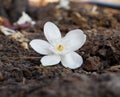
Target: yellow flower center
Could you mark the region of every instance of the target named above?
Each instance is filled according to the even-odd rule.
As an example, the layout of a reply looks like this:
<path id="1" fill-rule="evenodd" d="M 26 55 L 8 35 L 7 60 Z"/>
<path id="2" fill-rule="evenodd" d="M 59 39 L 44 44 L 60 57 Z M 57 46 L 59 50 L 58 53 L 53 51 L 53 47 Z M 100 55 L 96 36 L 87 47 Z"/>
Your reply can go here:
<path id="1" fill-rule="evenodd" d="M 65 48 L 61 45 L 58 45 L 57 48 L 58 51 L 61 51 Z"/>

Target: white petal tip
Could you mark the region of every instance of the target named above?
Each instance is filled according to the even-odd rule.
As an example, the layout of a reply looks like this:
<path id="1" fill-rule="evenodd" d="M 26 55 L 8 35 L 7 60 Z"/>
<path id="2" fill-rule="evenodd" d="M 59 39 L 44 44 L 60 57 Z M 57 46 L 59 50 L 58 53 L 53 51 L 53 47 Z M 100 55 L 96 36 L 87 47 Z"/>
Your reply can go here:
<path id="1" fill-rule="evenodd" d="M 55 55 L 47 55 L 49 56 L 45 56 L 40 59 L 42 60 L 40 60 L 43 66 L 52 66 L 58 64 L 60 61 L 61 60 L 59 56 Z"/>
<path id="2" fill-rule="evenodd" d="M 55 24 L 49 21 L 47 22 L 46 22 L 44 26 L 55 25 Z"/>
<path id="3" fill-rule="evenodd" d="M 76 69 L 80 67 L 83 63 L 83 60 L 81 56 L 75 52 L 71 52 L 73 53 L 70 53 L 66 55 L 62 58 L 61 63 L 62 63 L 64 67 L 72 69 Z"/>
<path id="4" fill-rule="evenodd" d="M 37 39 L 33 39 L 35 40 L 32 40 L 29 44 L 37 53 L 45 55 L 47 54 L 51 54 L 52 53 L 49 49 L 50 45 L 49 43 L 43 40 Z"/>
<path id="5" fill-rule="evenodd" d="M 61 39 L 61 34 L 59 29 L 54 23 L 50 22 L 46 22 L 44 26 L 44 34 L 46 38 L 50 43 L 56 40 Z"/>

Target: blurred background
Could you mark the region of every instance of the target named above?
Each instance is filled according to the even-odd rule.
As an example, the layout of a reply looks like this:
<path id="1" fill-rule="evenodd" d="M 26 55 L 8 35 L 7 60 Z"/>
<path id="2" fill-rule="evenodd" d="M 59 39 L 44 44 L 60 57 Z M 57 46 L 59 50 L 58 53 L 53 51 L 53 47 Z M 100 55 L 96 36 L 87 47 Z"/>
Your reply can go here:
<path id="1" fill-rule="evenodd" d="M 120 6 L 120 0 L 68 0 L 70 1 L 74 2 L 72 1 L 77 2 L 99 2 L 104 3 L 115 4 L 119 4 Z M 58 2 L 60 0 L 29 0 L 31 5 L 33 5 L 37 6 L 41 5 L 41 4 L 46 2 L 46 3 L 50 2 L 48 3 L 54 2 Z"/>
<path id="2" fill-rule="evenodd" d="M 59 0 L 22 0 L 22 3 L 21 0 L 0 0 L 0 16 L 2 16 L 8 19 L 10 19 L 10 21 L 14 22 L 18 20 L 18 19 L 21 15 L 22 11 L 25 11 L 26 12 L 33 17 L 36 18 L 36 17 L 32 15 L 36 13 L 36 9 L 40 7 L 41 6 L 47 7 L 47 4 L 52 3 L 56 3 L 56 6 L 59 2 Z M 77 2 L 85 4 L 90 4 L 97 5 L 101 6 L 108 7 L 116 9 L 120 9 L 120 0 L 70 0 L 70 2 Z M 72 3 L 71 4 L 72 6 Z M 40 9 L 41 11 L 41 8 Z"/>

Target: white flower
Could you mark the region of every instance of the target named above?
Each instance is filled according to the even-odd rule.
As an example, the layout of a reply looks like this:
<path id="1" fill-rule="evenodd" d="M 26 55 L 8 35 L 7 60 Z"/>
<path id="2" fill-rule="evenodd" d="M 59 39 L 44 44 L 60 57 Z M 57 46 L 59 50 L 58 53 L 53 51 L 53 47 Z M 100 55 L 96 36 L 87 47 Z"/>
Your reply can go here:
<path id="1" fill-rule="evenodd" d="M 44 34 L 46 37 L 48 41 L 49 42 L 43 41 L 45 40 L 35 39 L 30 42 L 31 47 L 37 52 L 41 54 L 45 55 L 45 56 L 41 58 L 41 62 L 43 66 L 51 66 L 57 64 L 61 61 L 62 65 L 65 67 L 72 68 L 70 69 L 75 69 L 81 66 L 83 62 L 83 61 L 82 57 L 75 52 L 73 51 L 75 51 L 82 47 L 86 40 L 86 35 L 79 29 L 73 30 L 68 32 L 65 36 L 66 37 L 62 37 L 59 29 L 56 25 L 51 22 L 47 22 L 44 26 Z"/>
<path id="2" fill-rule="evenodd" d="M 60 0 L 59 3 L 60 4 L 55 7 L 58 8 L 70 9 L 69 2 L 69 0 Z"/>
<path id="3" fill-rule="evenodd" d="M 20 24 L 25 24 L 27 22 L 32 24 L 33 26 L 35 24 L 35 20 L 34 22 L 29 15 L 24 12 L 22 12 L 22 16 L 18 19 L 17 24 L 22 25 Z"/>

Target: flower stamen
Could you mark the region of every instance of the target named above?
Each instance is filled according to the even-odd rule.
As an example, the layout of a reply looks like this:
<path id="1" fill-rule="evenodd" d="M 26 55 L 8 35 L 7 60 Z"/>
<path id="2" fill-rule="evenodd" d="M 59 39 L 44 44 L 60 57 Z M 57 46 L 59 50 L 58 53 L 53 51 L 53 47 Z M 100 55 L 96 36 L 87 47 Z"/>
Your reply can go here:
<path id="1" fill-rule="evenodd" d="M 58 45 L 57 48 L 58 51 L 61 51 L 65 48 L 61 45 Z"/>

